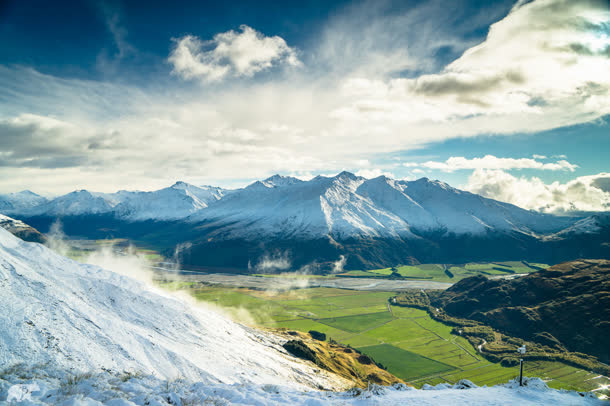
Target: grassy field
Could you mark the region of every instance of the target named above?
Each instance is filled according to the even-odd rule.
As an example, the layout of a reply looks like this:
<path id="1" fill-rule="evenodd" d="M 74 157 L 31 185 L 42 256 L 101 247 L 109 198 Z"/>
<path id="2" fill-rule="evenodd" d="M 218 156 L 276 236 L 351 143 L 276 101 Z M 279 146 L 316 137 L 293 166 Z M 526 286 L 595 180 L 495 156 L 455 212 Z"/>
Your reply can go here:
<path id="1" fill-rule="evenodd" d="M 339 342 L 353 347 L 371 356 L 395 375 L 418 387 L 426 383 L 434 385 L 443 381 L 453 383 L 464 377 L 479 385 L 504 383 L 518 375 L 518 367 L 507 368 L 487 361 L 463 338 L 451 334 L 451 327 L 431 319 L 425 311 L 412 308 L 388 306 L 388 298 L 396 293 L 390 292 L 369 292 L 327 288 L 302 289 L 279 293 L 242 289 L 232 289 L 217 287 L 198 287 L 191 291 L 197 299 L 223 307 L 238 319 L 262 327 L 287 328 L 305 332 L 312 330 L 323 332 Z M 535 361 L 526 363 L 525 370 L 526 376 L 538 376 L 548 380 L 551 387 L 568 389 L 591 390 L 608 381 L 586 371 L 556 362 Z M 165 287 L 176 289 L 193 289 L 192 285 L 174 283 Z"/>
<path id="2" fill-rule="evenodd" d="M 455 282 L 466 277 L 477 275 L 494 276 L 529 273 L 542 269 L 548 268 L 548 264 L 528 263 L 524 261 L 505 261 L 503 262 L 475 263 L 459 264 L 426 264 L 402 266 L 395 267 L 396 271 L 402 278 L 440 281 L 445 282 Z M 384 269 L 364 270 L 356 270 L 345 272 L 339 276 L 364 277 L 389 277 L 392 273 L 392 268 L 382 268 Z"/>

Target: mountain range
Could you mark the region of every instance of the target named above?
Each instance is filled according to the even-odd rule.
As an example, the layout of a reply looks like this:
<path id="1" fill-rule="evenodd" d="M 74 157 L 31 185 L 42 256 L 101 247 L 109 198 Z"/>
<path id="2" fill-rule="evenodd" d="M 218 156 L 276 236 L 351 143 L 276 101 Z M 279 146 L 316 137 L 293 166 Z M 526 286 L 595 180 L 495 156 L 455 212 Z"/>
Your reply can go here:
<path id="1" fill-rule="evenodd" d="M 145 241 L 169 255 L 178 246 L 183 247 L 181 261 L 187 265 L 242 270 L 261 268 L 327 270 L 342 266 L 353 269 L 389 266 L 421 262 L 442 262 L 453 263 L 481 260 L 527 259 L 554 263 L 580 257 L 610 258 L 608 215 L 603 213 L 588 217 L 563 217 L 527 210 L 454 188 L 443 182 L 424 178 L 413 181 L 394 180 L 383 176 L 368 180 L 345 171 L 332 177 L 318 176 L 308 181 L 277 175 L 240 189 L 230 190 L 209 186 L 199 187 L 182 182 L 154 192 L 121 191 L 110 194 L 80 190 L 52 199 L 46 199 L 28 192 L 0 196 L 0 211 L 23 220 L 44 232 L 57 217 L 61 219 L 68 234 L 99 238 L 111 236 Z"/>

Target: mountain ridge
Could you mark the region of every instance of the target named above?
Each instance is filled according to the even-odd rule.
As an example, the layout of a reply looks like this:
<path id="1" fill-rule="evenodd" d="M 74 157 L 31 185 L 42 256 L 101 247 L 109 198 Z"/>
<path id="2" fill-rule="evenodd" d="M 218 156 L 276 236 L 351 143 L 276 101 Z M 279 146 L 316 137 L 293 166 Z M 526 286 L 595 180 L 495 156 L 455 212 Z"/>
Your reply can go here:
<path id="1" fill-rule="evenodd" d="M 93 193 L 85 191 L 73 192 L 12 215 L 44 231 L 55 218 L 61 218 L 69 234 L 99 238 L 122 237 L 143 240 L 171 257 L 178 246 L 184 253 L 183 263 L 194 266 L 210 266 L 249 270 L 268 257 L 291 257 L 291 268 L 310 267 L 331 270 L 337 261 L 344 261 L 348 269 L 368 269 L 414 263 L 450 263 L 475 261 L 518 260 L 551 263 L 582 257 L 610 258 L 610 221 L 605 221 L 606 213 L 586 218 L 556 216 L 527 210 L 452 187 L 444 182 L 422 178 L 414 181 L 396 180 L 383 176 L 367 179 L 345 171 L 333 176 L 317 176 L 308 181 L 277 175 L 253 183 L 241 189 L 229 190 L 209 186 L 199 187 L 182 182 L 153 192 L 122 191 L 112 194 Z"/>

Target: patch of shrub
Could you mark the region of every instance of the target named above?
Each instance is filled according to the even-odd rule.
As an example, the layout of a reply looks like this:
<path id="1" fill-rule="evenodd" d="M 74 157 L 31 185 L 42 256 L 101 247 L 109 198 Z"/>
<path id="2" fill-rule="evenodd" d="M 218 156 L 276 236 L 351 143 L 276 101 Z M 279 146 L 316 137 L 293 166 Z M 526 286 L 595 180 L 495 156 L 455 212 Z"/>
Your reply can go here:
<path id="1" fill-rule="evenodd" d="M 362 354 L 358 357 L 358 361 L 362 364 L 366 365 L 370 365 L 374 363 L 374 361 L 368 356 L 364 354 Z"/>
<path id="2" fill-rule="evenodd" d="M 326 339 L 326 334 L 314 330 L 310 330 L 309 333 L 312 338 L 319 341 L 325 341 Z"/>
<path id="3" fill-rule="evenodd" d="M 321 363 L 316 355 L 306 344 L 299 340 L 290 340 L 283 345 L 283 348 L 287 350 L 291 354 L 297 357 L 302 359 L 311 361 L 318 365 Z"/>

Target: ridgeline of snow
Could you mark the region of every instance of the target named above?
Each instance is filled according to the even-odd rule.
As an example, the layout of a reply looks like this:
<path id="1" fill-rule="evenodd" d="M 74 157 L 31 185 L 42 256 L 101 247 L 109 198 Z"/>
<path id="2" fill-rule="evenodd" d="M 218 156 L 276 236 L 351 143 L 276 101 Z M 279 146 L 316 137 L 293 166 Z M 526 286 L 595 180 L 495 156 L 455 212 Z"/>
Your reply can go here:
<path id="1" fill-rule="evenodd" d="M 199 187 L 180 182 L 168 188 L 152 192 L 136 192 L 122 191 L 112 194 L 92 193 L 84 190 L 71 193 L 33 207 L 4 211 L 28 216 L 43 215 L 52 216 L 94 214 L 110 214 L 129 221 L 186 219 L 191 222 L 214 222 L 223 227 L 219 231 L 225 238 L 257 238 L 261 236 L 285 238 L 325 238 L 329 235 L 336 239 L 358 237 L 418 238 L 426 233 L 482 235 L 491 232 L 518 232 L 536 236 L 558 232 L 573 225 L 577 219 L 548 215 L 526 210 L 454 188 L 442 182 L 424 178 L 414 181 L 398 181 L 383 176 L 368 180 L 348 172 L 343 172 L 333 177 L 319 176 L 309 181 L 276 175 L 238 190 L 227 190 L 209 186 Z"/>
<path id="2" fill-rule="evenodd" d="M 189 221 L 212 221 L 227 225 L 221 229 L 224 238 L 257 238 L 262 235 L 280 238 L 323 238 L 329 234 L 336 239 L 365 236 L 370 237 L 392 237 L 417 238 L 418 233 L 433 232 L 464 234 L 484 234 L 489 231 L 500 232 L 515 231 L 530 234 L 553 232 L 569 226 L 576 220 L 569 218 L 561 218 L 525 210 L 509 204 L 499 202 L 453 188 L 444 183 L 423 178 L 416 181 L 397 181 L 383 176 L 368 180 L 345 171 L 334 177 L 319 176 L 307 182 L 275 176 L 237 191 L 189 217 Z"/>
<path id="3" fill-rule="evenodd" d="M 325 374 L 315 374 L 312 367 L 296 361 L 281 348 L 282 339 L 244 327 L 209 309 L 195 308 L 178 299 L 156 291 L 135 280 L 95 266 L 81 264 L 56 254 L 41 244 L 26 243 L 0 228 L 0 369 L 23 363 L 22 371 L 28 366 L 45 364 L 55 369 L 76 373 L 110 371 L 117 373 L 128 371 L 154 375 L 166 379 L 180 377 L 205 383 L 246 384 L 280 384 L 298 388 L 338 387 L 344 383 Z"/>

